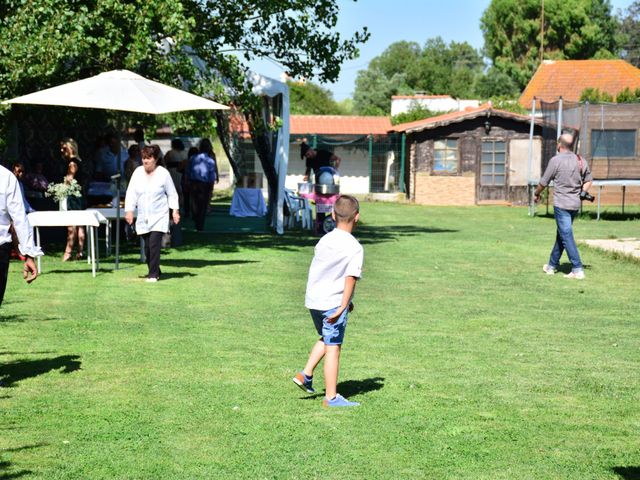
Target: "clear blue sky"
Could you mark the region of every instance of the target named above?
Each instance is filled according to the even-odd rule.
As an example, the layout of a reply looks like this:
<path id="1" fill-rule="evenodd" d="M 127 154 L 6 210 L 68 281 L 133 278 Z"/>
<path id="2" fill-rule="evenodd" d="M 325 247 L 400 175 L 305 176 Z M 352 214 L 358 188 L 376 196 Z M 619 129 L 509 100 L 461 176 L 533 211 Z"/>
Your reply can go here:
<path id="1" fill-rule="evenodd" d="M 358 71 L 367 68 L 368 62 L 380 54 L 392 43 L 403 40 L 416 42 L 422 46 L 427 39 L 440 36 L 448 43 L 452 41 L 461 42 L 466 41 L 477 49 L 482 48 L 484 42 L 480 28 L 480 17 L 489 4 L 490 0 L 360 0 L 338 0 L 340 7 L 338 30 L 345 39 L 355 30 L 367 26 L 371 34 L 370 40 L 360 48 L 360 57 L 343 65 L 341 75 L 336 83 L 323 85 L 332 91 L 336 100 L 341 100 L 352 96 Z M 283 69 L 271 62 L 263 61 L 252 64 L 253 69 L 264 75 L 279 79 Z M 627 8 L 634 0 L 612 0 L 613 12 Z"/>

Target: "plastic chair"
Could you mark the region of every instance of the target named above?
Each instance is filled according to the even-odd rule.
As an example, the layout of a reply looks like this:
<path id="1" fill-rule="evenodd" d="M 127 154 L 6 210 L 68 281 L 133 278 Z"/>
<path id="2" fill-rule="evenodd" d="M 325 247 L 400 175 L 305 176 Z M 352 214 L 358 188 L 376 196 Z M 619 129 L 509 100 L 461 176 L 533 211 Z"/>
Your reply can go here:
<path id="1" fill-rule="evenodd" d="M 285 202 L 289 211 L 287 226 L 289 228 L 294 228 L 299 225 L 304 229 L 312 229 L 312 211 L 308 200 L 302 197 L 295 195 L 290 189 L 285 189 Z"/>

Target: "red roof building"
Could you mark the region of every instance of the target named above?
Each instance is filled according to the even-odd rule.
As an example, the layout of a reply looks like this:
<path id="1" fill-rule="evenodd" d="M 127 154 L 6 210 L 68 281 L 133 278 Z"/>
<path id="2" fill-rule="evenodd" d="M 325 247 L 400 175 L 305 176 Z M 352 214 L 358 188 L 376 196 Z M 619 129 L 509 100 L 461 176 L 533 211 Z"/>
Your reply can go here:
<path id="1" fill-rule="evenodd" d="M 525 108 L 531 109 L 533 98 L 547 102 L 558 101 L 561 96 L 564 100 L 578 102 L 583 91 L 588 88 L 596 88 L 611 95 L 613 98 L 627 87 L 633 90 L 640 88 L 640 70 L 623 60 L 583 60 L 545 61 L 540 65 L 519 99 L 519 103 Z"/>
<path id="2" fill-rule="evenodd" d="M 296 135 L 314 134 L 333 135 L 365 135 L 369 134 L 378 135 L 383 135 L 387 133 L 391 127 L 391 123 L 389 117 L 375 116 L 344 116 L 322 115 L 291 115 L 290 120 L 290 133 Z"/>
<path id="3" fill-rule="evenodd" d="M 290 135 L 311 135 L 315 134 L 322 135 L 386 135 L 388 131 L 392 128 L 391 122 L 389 117 L 379 116 L 349 116 L 327 115 L 290 115 Z M 248 135 L 248 127 L 245 121 L 237 116 L 232 117 L 231 130 L 240 133 L 243 137 Z"/>

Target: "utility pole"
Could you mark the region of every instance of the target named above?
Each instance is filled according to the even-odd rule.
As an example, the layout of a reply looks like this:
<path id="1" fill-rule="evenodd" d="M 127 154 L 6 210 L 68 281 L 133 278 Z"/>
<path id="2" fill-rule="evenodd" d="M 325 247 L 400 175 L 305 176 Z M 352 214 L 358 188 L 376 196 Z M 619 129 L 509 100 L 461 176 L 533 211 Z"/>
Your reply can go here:
<path id="1" fill-rule="evenodd" d="M 540 54 L 540 62 L 542 65 L 542 63 L 544 59 L 544 0 L 541 0 L 541 27 Z"/>

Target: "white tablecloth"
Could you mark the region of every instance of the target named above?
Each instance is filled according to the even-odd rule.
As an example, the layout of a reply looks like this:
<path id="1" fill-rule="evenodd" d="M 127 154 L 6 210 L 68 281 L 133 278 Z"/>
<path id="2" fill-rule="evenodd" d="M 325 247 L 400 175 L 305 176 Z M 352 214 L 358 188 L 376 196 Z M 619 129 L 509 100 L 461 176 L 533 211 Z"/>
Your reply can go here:
<path id="1" fill-rule="evenodd" d="M 102 223 L 107 223 L 107 219 L 99 212 L 95 210 L 73 210 L 69 211 L 39 211 L 28 214 L 28 219 L 32 227 L 36 229 L 36 245 L 40 246 L 40 242 L 39 227 L 85 226 L 88 228 L 90 251 L 88 259 L 92 266 L 92 273 L 95 278 L 96 273 L 97 246 L 97 227 Z M 41 256 L 37 258 L 38 267 L 38 271 L 41 272 Z"/>
<path id="2" fill-rule="evenodd" d="M 238 217 L 247 217 L 256 216 L 260 217 L 266 215 L 267 210 L 261 189 L 241 188 L 236 188 L 233 195 L 230 210 L 230 215 Z"/>
<path id="3" fill-rule="evenodd" d="M 88 226 L 97 227 L 102 223 L 106 223 L 106 218 L 99 212 L 95 210 L 70 210 L 68 211 L 38 211 L 28 214 L 29 221 L 32 227 L 50 226 Z"/>

